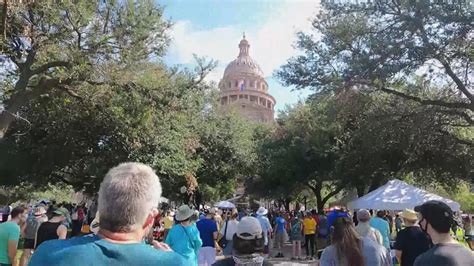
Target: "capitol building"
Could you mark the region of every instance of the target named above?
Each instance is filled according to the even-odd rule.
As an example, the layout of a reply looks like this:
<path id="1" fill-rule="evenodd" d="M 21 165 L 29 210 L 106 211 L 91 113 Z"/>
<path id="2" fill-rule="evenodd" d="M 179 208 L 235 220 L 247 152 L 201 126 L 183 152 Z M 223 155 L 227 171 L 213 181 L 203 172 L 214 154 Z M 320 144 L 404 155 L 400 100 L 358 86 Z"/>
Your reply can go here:
<path id="1" fill-rule="evenodd" d="M 276 103 L 275 99 L 268 93 L 268 85 L 264 77 L 263 72 L 258 64 L 250 57 L 249 52 L 250 46 L 244 35 L 239 44 L 240 51 L 238 57 L 227 65 L 223 76 L 219 83 L 220 95 L 220 105 L 224 111 L 234 110 L 243 116 L 255 122 L 264 123 L 270 123 L 274 121 L 274 107 Z"/>

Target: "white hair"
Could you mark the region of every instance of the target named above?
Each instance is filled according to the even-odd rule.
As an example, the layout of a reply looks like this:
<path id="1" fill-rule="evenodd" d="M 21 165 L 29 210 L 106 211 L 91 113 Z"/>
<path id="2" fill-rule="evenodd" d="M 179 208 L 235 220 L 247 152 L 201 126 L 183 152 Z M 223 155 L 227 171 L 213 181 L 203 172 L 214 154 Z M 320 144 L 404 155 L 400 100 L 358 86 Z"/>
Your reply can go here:
<path id="1" fill-rule="evenodd" d="M 123 163 L 109 170 L 100 186 L 98 201 L 98 208 L 100 215 L 100 227 L 112 232 L 128 232 L 142 226 L 151 210 L 158 206 L 162 192 L 162 188 L 158 177 L 150 166 L 139 163 L 127 162 L 129 163 Z"/>

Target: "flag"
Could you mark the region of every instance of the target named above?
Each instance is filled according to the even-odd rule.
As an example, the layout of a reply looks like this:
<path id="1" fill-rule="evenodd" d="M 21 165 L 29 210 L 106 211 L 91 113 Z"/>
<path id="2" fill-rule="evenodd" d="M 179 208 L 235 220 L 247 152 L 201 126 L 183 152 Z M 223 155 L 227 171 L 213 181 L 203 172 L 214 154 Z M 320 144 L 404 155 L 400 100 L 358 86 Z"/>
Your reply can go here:
<path id="1" fill-rule="evenodd" d="M 244 86 L 245 86 L 243 81 L 240 86 L 240 91 L 244 91 Z"/>

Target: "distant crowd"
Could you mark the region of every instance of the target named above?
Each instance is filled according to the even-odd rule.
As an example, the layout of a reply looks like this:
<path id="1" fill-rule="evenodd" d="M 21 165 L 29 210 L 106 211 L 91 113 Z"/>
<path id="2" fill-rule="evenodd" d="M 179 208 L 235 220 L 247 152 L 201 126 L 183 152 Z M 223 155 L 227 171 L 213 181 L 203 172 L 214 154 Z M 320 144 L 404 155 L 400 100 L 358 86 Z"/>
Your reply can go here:
<path id="1" fill-rule="evenodd" d="M 28 207 L 21 205 L 2 211 L 0 230 L 0 265 L 201 265 L 245 265 L 249 266 L 272 265 L 272 260 L 287 257 L 292 261 L 305 261 L 323 266 L 350 265 L 360 266 L 365 265 L 381 266 L 398 264 L 403 266 L 444 265 L 474 265 L 472 216 L 463 216 L 461 222 L 445 203 L 437 201 L 429 201 L 411 210 L 407 209 L 398 213 L 383 211 L 361 210 L 351 213 L 341 209 L 333 209 L 329 211 L 291 211 L 269 210 L 262 206 L 255 210 L 243 209 L 219 209 L 207 206 L 197 211 L 186 204 L 174 209 L 159 210 L 159 203 L 162 189 L 159 179 L 151 168 L 139 163 L 125 163 L 110 169 L 101 184 L 97 199 L 87 206 L 83 204 L 78 205 L 44 200 Z M 19 260 L 17 254 L 20 238 L 22 241 L 23 252 Z M 305 256 L 301 255 L 304 247 Z"/>

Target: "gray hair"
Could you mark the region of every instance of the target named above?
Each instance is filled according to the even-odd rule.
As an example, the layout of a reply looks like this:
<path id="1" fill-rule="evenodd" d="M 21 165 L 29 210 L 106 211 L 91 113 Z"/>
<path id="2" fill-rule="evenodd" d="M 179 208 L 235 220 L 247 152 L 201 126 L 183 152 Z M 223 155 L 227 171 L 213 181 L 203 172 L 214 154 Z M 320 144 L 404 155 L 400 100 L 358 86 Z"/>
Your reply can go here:
<path id="1" fill-rule="evenodd" d="M 129 163 L 123 163 L 109 170 L 101 184 L 99 190 L 98 205 L 100 216 L 100 227 L 111 232 L 129 232 L 135 230 L 136 227 L 141 227 L 152 209 L 158 206 L 162 192 L 162 188 L 158 177 L 150 166 L 139 163 L 127 162 Z"/>

